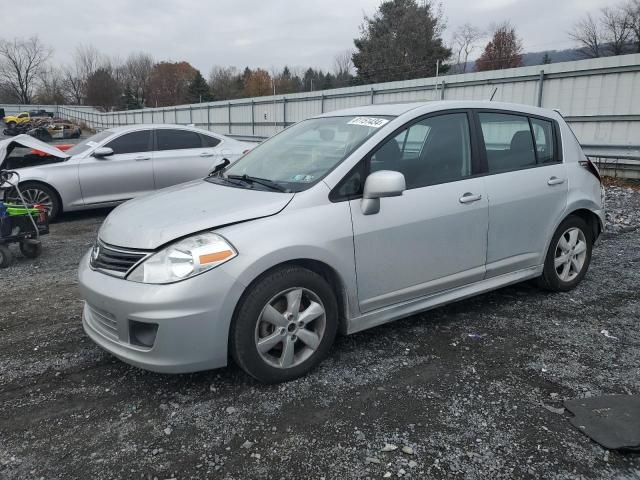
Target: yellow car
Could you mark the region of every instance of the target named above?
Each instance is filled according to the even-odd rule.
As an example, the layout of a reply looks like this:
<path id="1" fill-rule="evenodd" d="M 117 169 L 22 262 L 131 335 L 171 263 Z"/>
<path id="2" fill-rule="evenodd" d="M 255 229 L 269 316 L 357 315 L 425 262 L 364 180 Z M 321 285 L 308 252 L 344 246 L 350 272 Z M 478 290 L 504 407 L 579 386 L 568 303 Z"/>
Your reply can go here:
<path id="1" fill-rule="evenodd" d="M 3 122 L 5 123 L 8 128 L 13 128 L 15 125 L 25 123 L 31 120 L 29 112 L 23 112 L 16 115 L 8 115 L 3 118 Z"/>

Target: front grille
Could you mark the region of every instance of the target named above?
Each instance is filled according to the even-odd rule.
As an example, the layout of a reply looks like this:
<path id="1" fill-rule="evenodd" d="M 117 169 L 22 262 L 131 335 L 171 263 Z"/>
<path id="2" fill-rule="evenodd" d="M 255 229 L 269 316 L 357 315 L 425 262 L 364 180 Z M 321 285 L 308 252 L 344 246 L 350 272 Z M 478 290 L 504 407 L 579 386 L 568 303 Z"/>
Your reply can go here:
<path id="1" fill-rule="evenodd" d="M 87 305 L 89 310 L 90 315 L 89 319 L 92 326 L 107 336 L 115 340 L 118 340 L 118 335 L 117 322 L 115 318 L 112 314 L 103 311 L 96 308 L 91 305 Z"/>
<path id="2" fill-rule="evenodd" d="M 123 277 L 128 273 L 131 268 L 150 253 L 146 251 L 129 249 L 112 246 L 98 241 L 92 250 L 91 259 L 91 265 L 94 269 L 103 271 L 112 275 Z"/>

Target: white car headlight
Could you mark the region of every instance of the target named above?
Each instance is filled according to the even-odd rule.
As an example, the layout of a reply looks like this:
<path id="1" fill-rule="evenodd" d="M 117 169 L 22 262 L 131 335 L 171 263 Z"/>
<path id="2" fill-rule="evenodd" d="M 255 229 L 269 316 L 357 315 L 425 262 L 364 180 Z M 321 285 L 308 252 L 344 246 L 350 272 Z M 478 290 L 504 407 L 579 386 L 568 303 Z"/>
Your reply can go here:
<path id="1" fill-rule="evenodd" d="M 143 283 L 158 284 L 165 284 L 180 281 L 194 276 L 209 270 L 237 256 L 236 250 L 222 237 L 213 233 L 202 233 L 181 240 L 168 246 L 147 258 L 141 263 L 127 276 L 127 280 Z"/>

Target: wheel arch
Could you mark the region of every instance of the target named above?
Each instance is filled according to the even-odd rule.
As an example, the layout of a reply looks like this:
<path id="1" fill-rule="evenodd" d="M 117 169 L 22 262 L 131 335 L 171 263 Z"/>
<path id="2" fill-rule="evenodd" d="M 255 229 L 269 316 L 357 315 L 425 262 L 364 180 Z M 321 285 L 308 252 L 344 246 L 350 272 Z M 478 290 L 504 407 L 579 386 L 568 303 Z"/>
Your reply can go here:
<path id="1" fill-rule="evenodd" d="M 246 296 L 257 282 L 274 271 L 289 266 L 296 266 L 304 268 L 313 272 L 319 275 L 325 279 L 334 293 L 337 301 L 339 318 L 338 319 L 340 332 L 346 334 L 349 315 L 348 306 L 348 294 L 346 284 L 337 271 L 327 263 L 316 259 L 306 258 L 295 258 L 275 264 L 264 270 L 253 278 L 253 280 L 248 284 L 243 293 L 238 300 L 234 309 L 232 322 L 235 320 L 239 307 Z"/>
<path id="2" fill-rule="evenodd" d="M 568 213 L 562 220 L 563 221 L 568 217 L 572 215 L 577 216 L 585 221 L 591 230 L 590 233 L 591 233 L 593 242 L 595 242 L 598 238 L 602 232 L 604 227 L 601 223 L 600 217 L 591 210 L 587 208 L 578 208 Z"/>

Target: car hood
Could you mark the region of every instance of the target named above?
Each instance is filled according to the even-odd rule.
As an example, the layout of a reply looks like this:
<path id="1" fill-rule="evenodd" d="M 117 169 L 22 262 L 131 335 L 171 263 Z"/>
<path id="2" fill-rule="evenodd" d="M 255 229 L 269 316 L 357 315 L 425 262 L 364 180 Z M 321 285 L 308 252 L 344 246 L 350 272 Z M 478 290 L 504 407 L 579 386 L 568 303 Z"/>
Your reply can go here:
<path id="1" fill-rule="evenodd" d="M 128 201 L 116 208 L 105 220 L 99 232 L 100 240 L 110 245 L 138 249 L 155 249 L 173 240 L 201 231 L 276 214 L 286 207 L 293 197 L 293 193 L 272 192 L 223 186 L 203 180 L 196 180 L 171 187 Z"/>
<path id="2" fill-rule="evenodd" d="M 0 141 L 0 166 L 1 168 L 5 159 L 15 147 L 20 146 L 26 147 L 60 158 L 65 159 L 70 157 L 70 155 L 60 150 L 54 146 L 50 145 L 30 136 L 25 134 L 22 134 L 5 140 Z"/>

